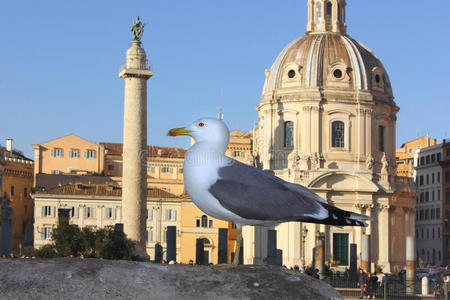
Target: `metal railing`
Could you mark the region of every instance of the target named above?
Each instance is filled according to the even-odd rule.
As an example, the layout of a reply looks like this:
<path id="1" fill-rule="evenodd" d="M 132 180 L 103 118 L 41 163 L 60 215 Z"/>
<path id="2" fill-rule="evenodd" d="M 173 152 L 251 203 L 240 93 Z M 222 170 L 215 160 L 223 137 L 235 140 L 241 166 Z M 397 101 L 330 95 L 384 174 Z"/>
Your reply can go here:
<path id="1" fill-rule="evenodd" d="M 137 64 L 130 62 L 125 62 L 121 64 L 119 68 L 119 72 L 123 71 L 125 69 L 135 69 L 144 70 L 153 71 L 153 64 L 149 64 L 146 60 L 146 62 L 139 62 L 137 68 L 135 65 Z"/>
<path id="2" fill-rule="evenodd" d="M 366 298 L 367 297 L 378 299 L 400 299 L 409 300 L 422 299 L 422 284 L 420 279 L 416 279 L 416 281 L 412 283 L 406 282 L 404 273 L 394 274 L 384 274 L 383 276 L 379 276 L 377 281 L 374 288 L 375 289 L 370 289 L 370 285 L 367 281 L 367 287 L 362 289 L 359 283 L 359 273 L 353 272 L 328 272 L 325 276 L 323 280 L 338 290 L 342 296 L 355 298 L 362 297 Z M 442 285 L 442 280 L 438 278 L 430 278 L 429 286 L 431 295 L 428 296 L 438 299 L 444 299 Z"/>

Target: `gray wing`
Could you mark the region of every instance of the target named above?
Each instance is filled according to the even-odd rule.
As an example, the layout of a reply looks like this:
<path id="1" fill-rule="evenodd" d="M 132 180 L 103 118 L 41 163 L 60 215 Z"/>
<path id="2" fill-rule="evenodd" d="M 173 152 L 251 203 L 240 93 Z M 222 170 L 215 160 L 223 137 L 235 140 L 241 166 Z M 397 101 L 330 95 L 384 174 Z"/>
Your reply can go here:
<path id="1" fill-rule="evenodd" d="M 230 159 L 232 163 L 226 166 L 219 168 L 219 180 L 208 189 L 211 193 L 225 208 L 246 219 L 276 221 L 305 220 L 303 221 L 322 219 L 328 218 L 328 212 L 323 205 L 324 200 L 313 192 L 299 185 L 286 182 L 279 178 L 269 173 Z"/>

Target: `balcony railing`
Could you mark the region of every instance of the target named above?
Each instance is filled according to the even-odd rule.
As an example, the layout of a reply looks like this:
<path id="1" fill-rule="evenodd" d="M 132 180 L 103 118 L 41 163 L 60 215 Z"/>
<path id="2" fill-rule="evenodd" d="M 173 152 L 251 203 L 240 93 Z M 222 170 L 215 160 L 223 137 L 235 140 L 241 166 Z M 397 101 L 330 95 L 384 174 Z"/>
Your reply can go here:
<path id="1" fill-rule="evenodd" d="M 135 69 L 144 70 L 153 71 L 153 64 L 149 64 L 147 61 L 143 62 L 139 62 L 137 63 L 132 61 L 128 61 L 121 64 L 119 68 L 119 72 L 123 71 L 125 69 Z"/>

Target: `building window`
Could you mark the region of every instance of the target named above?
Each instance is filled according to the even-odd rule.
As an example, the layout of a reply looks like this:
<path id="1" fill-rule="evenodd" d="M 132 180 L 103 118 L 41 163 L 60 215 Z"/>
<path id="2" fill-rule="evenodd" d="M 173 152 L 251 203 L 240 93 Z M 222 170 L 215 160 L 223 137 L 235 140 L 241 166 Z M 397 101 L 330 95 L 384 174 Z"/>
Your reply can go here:
<path id="1" fill-rule="evenodd" d="M 425 159 L 426 158 L 422 157 L 420 159 L 420 165 L 425 165 Z"/>
<path id="2" fill-rule="evenodd" d="M 433 155 L 432 153 L 431 158 L 431 163 L 434 163 L 436 158 L 434 153 Z"/>
<path id="3" fill-rule="evenodd" d="M 79 214 L 79 208 L 77 207 L 71 207 L 70 210 L 70 217 L 74 218 L 78 218 Z"/>
<path id="4" fill-rule="evenodd" d="M 434 184 L 435 182 L 435 173 L 432 173 L 431 176 L 431 183 Z"/>
<path id="5" fill-rule="evenodd" d="M 436 200 L 435 199 L 435 192 L 433 189 L 431 196 L 432 194 L 432 201 Z"/>
<path id="6" fill-rule="evenodd" d="M 26 197 L 27 197 L 28 193 L 28 192 L 27 188 L 24 188 L 23 196 Z"/>
<path id="7" fill-rule="evenodd" d="M 52 170 L 51 172 L 52 174 L 56 174 L 56 175 L 61 173 L 60 170 Z"/>
<path id="8" fill-rule="evenodd" d="M 14 196 L 15 188 L 16 187 L 12 186 L 10 188 L 10 196 Z"/>
<path id="9" fill-rule="evenodd" d="M 450 182 L 450 171 L 446 171 L 445 175 L 445 179 L 446 183 Z"/>
<path id="10" fill-rule="evenodd" d="M 232 151 L 232 156 L 235 157 L 244 157 L 244 153 L 241 151 Z"/>
<path id="11" fill-rule="evenodd" d="M 428 220 L 429 218 L 429 209 L 425 209 L 425 220 Z"/>
<path id="12" fill-rule="evenodd" d="M 419 219 L 422 220 L 424 219 L 424 210 L 420 210 L 420 215 Z"/>
<path id="13" fill-rule="evenodd" d="M 440 190 L 437 190 L 437 201 L 438 201 L 442 200 L 440 198 Z"/>
<path id="14" fill-rule="evenodd" d="M 447 190 L 446 193 L 446 203 L 450 203 L 450 191 Z"/>
<path id="15" fill-rule="evenodd" d="M 326 7 L 326 22 L 327 24 L 331 24 L 332 16 L 332 4 L 331 2 L 327 2 Z"/>
<path id="16" fill-rule="evenodd" d="M 332 124 L 332 147 L 340 148 L 344 148 L 345 129 L 344 122 L 340 121 L 334 121 Z"/>
<path id="17" fill-rule="evenodd" d="M 437 183 L 440 183 L 440 173 L 438 170 L 437 175 Z"/>
<path id="18" fill-rule="evenodd" d="M 213 220 L 210 219 L 209 222 L 209 228 L 212 228 L 213 226 Z"/>
<path id="19" fill-rule="evenodd" d="M 441 218 L 440 217 L 440 208 L 436 208 L 436 213 L 435 214 L 437 219 Z"/>
<path id="20" fill-rule="evenodd" d="M 421 187 L 424 183 L 424 180 L 423 175 L 420 175 L 419 178 L 419 184 Z"/>
<path id="21" fill-rule="evenodd" d="M 108 219 L 115 219 L 116 217 L 116 212 L 115 208 L 108 207 L 107 209 L 106 207 L 106 212 L 105 217 Z"/>
<path id="22" fill-rule="evenodd" d="M 110 164 L 108 166 L 108 170 L 111 171 L 115 170 L 114 169 L 114 165 Z"/>
<path id="23" fill-rule="evenodd" d="M 440 162 L 441 160 L 441 153 L 437 153 L 437 161 Z"/>
<path id="24" fill-rule="evenodd" d="M 153 220 L 153 210 L 152 208 L 148 208 L 147 210 L 147 214 L 146 219 L 149 220 Z"/>
<path id="25" fill-rule="evenodd" d="M 378 143 L 379 147 L 378 147 L 380 152 L 385 152 L 385 127 L 383 126 L 379 126 L 378 129 L 379 132 L 378 137 Z"/>
<path id="26" fill-rule="evenodd" d="M 316 8 L 317 23 L 319 24 L 322 23 L 322 6 L 320 2 L 318 2 Z"/>
<path id="27" fill-rule="evenodd" d="M 441 232 L 439 226 L 438 229 L 438 234 L 437 238 L 440 239 L 440 236 Z"/>
<path id="28" fill-rule="evenodd" d="M 69 157 L 72 158 L 80 158 L 80 150 L 78 149 L 71 149 L 69 152 Z"/>
<path id="29" fill-rule="evenodd" d="M 429 202 L 429 191 L 426 191 L 425 194 L 425 202 Z"/>
<path id="30" fill-rule="evenodd" d="M 430 164 L 430 155 L 427 155 L 426 158 L 426 164 Z"/>
<path id="31" fill-rule="evenodd" d="M 420 194 L 420 202 L 423 203 L 424 201 L 424 194 L 422 191 Z"/>
<path id="32" fill-rule="evenodd" d="M 293 147 L 294 145 L 294 123 L 291 121 L 286 121 L 288 122 L 284 122 L 284 147 Z"/>
<path id="33" fill-rule="evenodd" d="M 51 227 L 43 227 L 42 232 L 42 238 L 46 240 L 50 240 L 51 239 L 52 229 Z"/>
<path id="34" fill-rule="evenodd" d="M 337 260 L 339 265 L 348 265 L 348 251 L 349 253 L 348 244 L 348 234 L 342 233 L 334 233 L 333 236 L 333 257 L 336 262 Z"/>
<path id="35" fill-rule="evenodd" d="M 200 219 L 196 219 L 196 227 L 200 227 L 201 226 Z"/>
<path id="36" fill-rule="evenodd" d="M 92 150 L 88 149 L 89 150 L 85 150 L 84 157 L 88 159 L 95 159 L 96 157 L 96 150 Z"/>
<path id="37" fill-rule="evenodd" d="M 179 168 L 179 173 L 182 174 L 183 174 L 183 168 Z"/>
<path id="38" fill-rule="evenodd" d="M 166 220 L 171 221 L 176 221 L 176 210 L 172 209 L 167 209 L 166 212 Z"/>
<path id="39" fill-rule="evenodd" d="M 148 237 L 148 242 L 154 241 L 153 240 L 153 231 L 152 229 L 148 229 L 147 234 L 148 232 L 148 236 L 147 239 Z"/>
<path id="40" fill-rule="evenodd" d="M 94 218 L 94 208 L 92 207 L 86 207 L 85 210 L 85 217 L 88 218 Z"/>
<path id="41" fill-rule="evenodd" d="M 408 151 L 409 153 L 413 153 L 413 149 L 411 148 L 409 148 Z"/>
<path id="42" fill-rule="evenodd" d="M 64 155 L 64 150 L 61 148 L 53 148 L 51 151 L 51 156 L 54 157 L 63 157 Z"/>
<path id="43" fill-rule="evenodd" d="M 172 168 L 168 167 L 162 167 L 161 170 L 162 173 L 168 173 L 172 172 Z"/>
<path id="44" fill-rule="evenodd" d="M 428 186 L 429 182 L 429 174 L 426 174 L 426 183 Z"/>
<path id="45" fill-rule="evenodd" d="M 208 219 L 206 215 L 203 215 L 201 218 L 201 227 L 207 227 L 208 225 Z"/>
<path id="46" fill-rule="evenodd" d="M 43 206 L 42 209 L 42 216 L 45 217 L 54 217 L 55 215 L 55 207 L 53 206 Z"/>
<path id="47" fill-rule="evenodd" d="M 154 167 L 150 166 L 147 166 L 147 173 L 153 173 L 154 171 Z"/>
<path id="48" fill-rule="evenodd" d="M 430 211 L 430 219 L 433 219 L 431 220 L 435 219 L 435 210 L 433 207 Z M 433 237 L 434 239 L 434 236 Z"/>

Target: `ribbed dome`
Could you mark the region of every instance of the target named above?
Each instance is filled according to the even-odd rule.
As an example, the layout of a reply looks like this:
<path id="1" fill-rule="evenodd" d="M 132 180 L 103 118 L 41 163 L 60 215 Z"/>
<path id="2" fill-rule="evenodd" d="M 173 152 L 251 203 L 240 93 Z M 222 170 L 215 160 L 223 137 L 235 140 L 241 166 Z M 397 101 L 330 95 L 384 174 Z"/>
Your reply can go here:
<path id="1" fill-rule="evenodd" d="M 359 90 L 369 90 L 383 95 L 385 99 L 393 99 L 389 78 L 381 62 L 370 49 L 345 34 L 325 33 L 308 33 L 287 45 L 274 62 L 270 70 L 266 70 L 266 80 L 262 94 L 267 94 L 284 89 L 301 88 L 315 88 L 320 87 L 334 89 Z"/>

